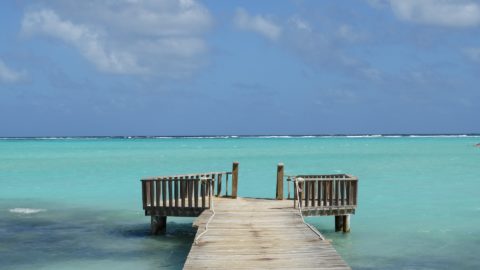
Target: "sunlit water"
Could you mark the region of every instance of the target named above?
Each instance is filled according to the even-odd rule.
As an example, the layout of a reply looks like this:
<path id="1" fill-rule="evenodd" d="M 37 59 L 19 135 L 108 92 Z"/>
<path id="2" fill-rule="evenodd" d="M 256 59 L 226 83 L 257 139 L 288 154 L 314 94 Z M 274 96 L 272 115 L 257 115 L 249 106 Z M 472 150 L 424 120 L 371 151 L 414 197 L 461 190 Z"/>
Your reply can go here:
<path id="1" fill-rule="evenodd" d="M 345 260 L 355 269 L 480 269 L 480 148 L 473 145 L 480 142 L 480 137 L 428 138 L 340 138 L 322 138 L 132 139 L 0 140 L 0 269 L 181 269 L 189 251 L 195 232 L 191 227 L 192 218 L 169 218 L 167 235 L 157 237 L 148 236 L 149 220 L 141 210 L 140 177 L 209 171 L 230 170 L 232 160 L 240 161 L 239 196 L 273 197 L 275 193 L 276 164 L 284 161 L 287 174 L 330 173 L 349 173 L 359 177 L 359 206 L 356 215 L 351 218 L 352 233 L 346 234 L 333 232 L 333 217 L 317 217 L 307 219 L 328 237 Z"/>

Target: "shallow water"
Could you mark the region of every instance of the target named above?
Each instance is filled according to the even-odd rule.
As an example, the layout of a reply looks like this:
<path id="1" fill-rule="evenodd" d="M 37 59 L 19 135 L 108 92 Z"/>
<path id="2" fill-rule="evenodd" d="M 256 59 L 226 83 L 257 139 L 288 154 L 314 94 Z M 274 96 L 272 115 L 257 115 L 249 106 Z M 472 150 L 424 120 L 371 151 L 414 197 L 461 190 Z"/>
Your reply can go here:
<path id="1" fill-rule="evenodd" d="M 166 236 L 154 237 L 148 236 L 149 220 L 141 211 L 140 178 L 147 176 L 209 171 L 230 170 L 232 160 L 240 161 L 239 196 L 272 197 L 275 193 L 276 164 L 284 161 L 287 174 L 314 173 L 349 173 L 359 177 L 359 207 L 356 215 L 352 217 L 352 233 L 346 234 L 333 232 L 333 217 L 317 217 L 307 219 L 333 241 L 334 246 L 354 269 L 480 269 L 480 263 L 476 256 L 480 251 L 480 149 L 472 146 L 480 141 L 478 137 L 444 138 L 440 137 L 358 138 L 333 137 L 329 138 L 235 138 L 213 139 L 187 138 L 175 139 L 87 139 L 29 140 L 0 140 L 0 269 L 104 269 L 109 267 L 117 269 L 180 269 L 183 265 L 195 233 L 191 226 L 192 218 L 170 218 Z"/>

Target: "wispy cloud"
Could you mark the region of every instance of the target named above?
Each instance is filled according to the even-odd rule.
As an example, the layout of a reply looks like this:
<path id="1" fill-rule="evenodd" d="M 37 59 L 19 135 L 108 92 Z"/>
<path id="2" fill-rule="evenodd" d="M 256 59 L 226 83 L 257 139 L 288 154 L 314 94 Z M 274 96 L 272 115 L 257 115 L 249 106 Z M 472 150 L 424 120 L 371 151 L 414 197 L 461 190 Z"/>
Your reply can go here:
<path id="1" fill-rule="evenodd" d="M 282 32 L 282 28 L 266 16 L 262 15 L 250 15 L 246 10 L 242 8 L 238 8 L 235 15 L 234 20 L 235 25 L 240 29 L 248 31 L 252 31 L 257 33 L 271 40 L 277 40 L 281 36 Z"/>
<path id="2" fill-rule="evenodd" d="M 480 4 L 477 2 L 461 0 L 390 0 L 389 3 L 394 13 L 399 19 L 410 22 L 449 27 L 470 27 L 480 25 Z"/>
<path id="3" fill-rule="evenodd" d="M 16 71 L 9 67 L 0 59 L 0 83 L 15 83 L 23 81 L 26 77 L 25 72 L 23 71 Z"/>
<path id="4" fill-rule="evenodd" d="M 204 57 L 208 50 L 204 35 L 211 28 L 212 20 L 208 10 L 198 3 L 191 0 L 168 0 L 158 1 L 150 0 L 137 2 L 128 0 L 99 2 L 95 1 L 48 1 L 31 9 L 25 13 L 22 23 L 22 33 L 27 36 L 45 36 L 60 40 L 75 48 L 100 71 L 109 73 L 124 74 L 132 74 L 165 75 L 177 77 L 190 74 L 204 64 Z"/>

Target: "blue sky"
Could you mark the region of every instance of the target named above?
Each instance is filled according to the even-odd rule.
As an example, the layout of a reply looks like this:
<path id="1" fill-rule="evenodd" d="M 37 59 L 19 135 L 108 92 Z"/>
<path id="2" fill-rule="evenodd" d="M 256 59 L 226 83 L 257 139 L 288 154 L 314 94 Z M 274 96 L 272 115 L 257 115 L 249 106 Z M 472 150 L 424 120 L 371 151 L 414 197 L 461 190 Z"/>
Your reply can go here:
<path id="1" fill-rule="evenodd" d="M 479 133 L 480 98 L 480 1 L 418 0 L 298 1 L 238 1 L 142 0 L 97 1 L 51 0 L 47 1 L 0 1 L 0 136 L 166 135 L 279 134 Z"/>

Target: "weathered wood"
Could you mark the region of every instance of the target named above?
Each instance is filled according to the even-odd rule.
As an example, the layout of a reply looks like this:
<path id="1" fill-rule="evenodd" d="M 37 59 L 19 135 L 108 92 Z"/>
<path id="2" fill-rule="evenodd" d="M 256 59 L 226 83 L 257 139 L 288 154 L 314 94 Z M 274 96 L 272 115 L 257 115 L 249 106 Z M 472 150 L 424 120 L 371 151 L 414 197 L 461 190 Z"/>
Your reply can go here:
<path id="1" fill-rule="evenodd" d="M 232 198 L 237 198 L 238 184 L 238 176 L 239 166 L 239 162 L 233 162 L 232 169 Z"/>
<path id="2" fill-rule="evenodd" d="M 217 182 L 217 191 L 216 196 L 218 196 L 216 197 L 221 196 L 222 186 L 221 175 L 220 173 L 219 178 Z"/>
<path id="3" fill-rule="evenodd" d="M 157 181 L 152 182 L 152 185 L 155 184 L 155 194 L 153 198 L 152 199 L 152 201 L 156 201 L 155 202 L 154 206 L 160 206 L 160 181 L 157 180 Z M 154 197 L 156 199 L 154 200 L 153 199 Z"/>
<path id="4" fill-rule="evenodd" d="M 343 229 L 343 216 L 335 216 L 335 230 L 336 232 L 344 230 Z"/>
<path id="5" fill-rule="evenodd" d="M 165 233 L 166 231 L 167 217 L 165 216 L 151 216 L 151 232 L 153 235 L 157 235 L 161 233 Z"/>
<path id="6" fill-rule="evenodd" d="M 283 193 L 284 195 L 283 187 L 284 169 L 284 165 L 283 163 L 279 163 L 277 166 L 277 172 L 276 191 L 276 199 L 279 200 L 283 200 Z"/>
<path id="7" fill-rule="evenodd" d="M 205 189 L 206 181 L 202 181 L 201 184 L 201 191 L 200 189 L 201 197 L 201 204 L 202 208 L 205 208 L 206 204 L 206 195 L 205 191 L 206 191 Z"/>
<path id="8" fill-rule="evenodd" d="M 192 181 L 188 181 L 187 184 L 188 206 L 189 208 L 193 207 L 193 183 Z M 194 177 L 189 178 L 191 179 Z"/>
<path id="9" fill-rule="evenodd" d="M 198 179 L 195 179 L 193 183 L 194 187 L 194 205 L 196 209 L 198 206 L 199 192 L 198 188 L 199 190 L 199 182 L 201 181 L 197 178 Z"/>
<path id="10" fill-rule="evenodd" d="M 146 189 L 147 191 L 146 184 L 147 186 L 146 181 L 141 181 L 142 185 L 142 201 L 143 209 L 145 209 L 147 205 L 147 194 Z"/>
<path id="11" fill-rule="evenodd" d="M 168 182 L 168 195 L 169 207 L 173 207 L 173 200 L 174 196 L 173 193 L 172 184 L 173 178 L 171 177 L 169 177 Z"/>
<path id="12" fill-rule="evenodd" d="M 174 177 L 174 194 L 175 200 L 174 198 L 175 203 L 175 207 L 178 208 L 179 206 L 178 196 L 179 194 L 179 184 L 178 177 Z"/>
<path id="13" fill-rule="evenodd" d="M 275 269 L 279 268 L 288 269 L 350 269 L 328 241 L 322 240 L 307 226 L 303 223 L 297 209 L 291 208 L 291 201 L 283 200 L 272 200 L 239 198 L 235 200 L 214 197 L 215 205 L 215 217 L 210 221 L 208 231 L 199 239 L 198 244 L 193 244 L 183 269 Z M 194 222 L 194 226 L 198 228 L 197 236 L 204 232 L 206 223 L 212 215 L 212 211 L 205 210 Z"/>
<path id="14" fill-rule="evenodd" d="M 350 215 L 344 215 L 343 218 L 343 232 L 345 233 L 350 232 Z"/>
<path id="15" fill-rule="evenodd" d="M 180 188 L 181 204 L 181 208 L 184 208 L 185 206 L 186 190 L 186 184 L 185 177 L 180 177 L 181 181 L 180 182 Z"/>
<path id="16" fill-rule="evenodd" d="M 162 189 L 162 199 L 163 207 L 166 207 L 167 205 L 167 194 L 166 181 L 164 180 L 165 181 L 161 181 Z"/>

